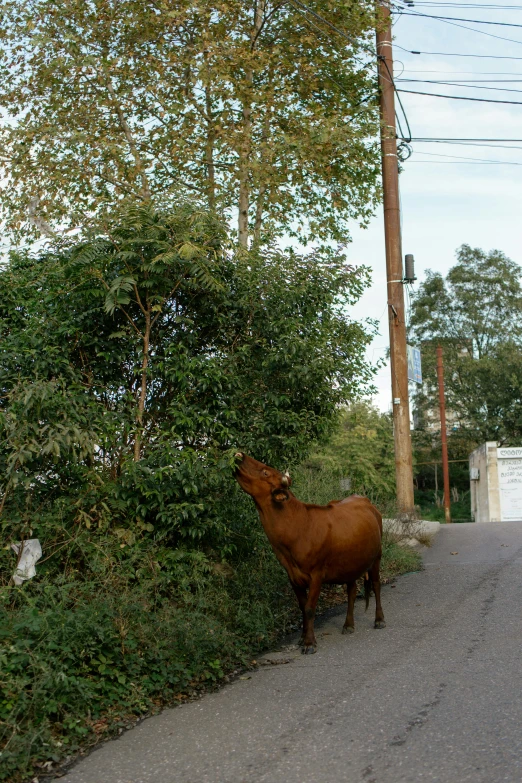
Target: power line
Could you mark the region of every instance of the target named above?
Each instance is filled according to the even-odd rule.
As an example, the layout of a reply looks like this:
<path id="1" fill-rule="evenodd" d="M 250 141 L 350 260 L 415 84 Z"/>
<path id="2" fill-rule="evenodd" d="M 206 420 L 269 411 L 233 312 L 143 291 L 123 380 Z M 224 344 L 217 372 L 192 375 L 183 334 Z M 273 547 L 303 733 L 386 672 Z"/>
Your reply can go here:
<path id="1" fill-rule="evenodd" d="M 479 138 L 475 138 L 433 137 L 413 137 L 411 142 L 500 142 L 498 143 L 507 142 L 522 142 L 522 139 L 511 139 Z"/>
<path id="2" fill-rule="evenodd" d="M 522 5 L 487 4 L 475 3 L 442 2 L 441 2 L 415 2 L 414 7 L 437 7 L 468 8 L 490 10 L 522 10 Z M 410 6 L 410 3 L 405 3 L 406 7 Z"/>
<path id="3" fill-rule="evenodd" d="M 333 40 L 320 28 L 313 22 L 305 16 L 303 16 L 304 22 L 312 28 L 312 32 L 316 35 L 315 31 L 318 31 L 322 36 L 326 37 L 327 41 Z M 323 72 L 325 76 L 336 85 L 341 92 L 351 98 L 353 97 L 339 82 L 326 72 Z M 357 103 L 354 107 L 359 105 L 366 100 L 368 100 L 368 97 Z"/>
<path id="4" fill-rule="evenodd" d="M 485 143 L 478 144 L 474 144 L 458 142 L 442 142 L 445 144 L 450 144 L 450 146 L 460 146 L 480 148 L 491 148 L 497 150 L 522 150 L 522 146 L 510 145 L 500 146 L 493 144 L 483 144 Z"/>
<path id="5" fill-rule="evenodd" d="M 500 36 L 460 24 L 456 22 L 449 21 L 449 18 L 439 17 L 420 13 L 408 12 L 404 12 L 404 15 L 409 15 L 414 16 L 431 18 L 444 23 L 458 28 L 467 30 L 499 40 L 505 41 L 522 45 L 522 41 L 520 40 L 507 38 L 503 36 Z"/>
<path id="6" fill-rule="evenodd" d="M 435 52 L 411 50 L 401 46 L 395 43 L 394 46 L 410 54 L 417 55 L 453 57 L 466 57 L 482 59 L 512 60 L 521 61 L 522 57 L 490 55 L 469 54 L 445 52 Z"/>
<path id="7" fill-rule="evenodd" d="M 510 23 L 494 21 L 469 19 L 467 18 L 449 17 L 427 14 L 421 12 L 409 11 L 405 11 L 401 9 L 400 11 L 392 11 L 392 13 L 408 16 L 414 16 L 435 19 L 441 21 L 458 21 L 467 22 L 475 24 L 480 24 L 511 27 L 522 28 L 522 24 Z"/>
<path id="8" fill-rule="evenodd" d="M 415 83 L 419 83 L 438 84 L 448 86 L 456 86 L 467 87 L 471 89 L 501 91 L 503 92 L 508 91 L 514 93 L 522 93 L 522 90 L 517 90 L 515 89 L 481 86 L 474 84 L 459 82 L 452 82 L 436 80 L 406 79 L 402 78 L 401 77 L 400 82 Z"/>
<path id="9" fill-rule="evenodd" d="M 454 146 L 477 147 L 482 148 L 486 147 L 498 150 L 504 150 L 509 149 L 522 150 L 522 146 L 510 145 L 505 145 L 499 146 L 499 144 L 479 142 L 453 141 L 445 141 L 437 139 L 424 140 L 422 139 L 415 139 L 411 143 L 447 144 L 446 145 Z"/>
<path id="10" fill-rule="evenodd" d="M 405 68 L 402 73 L 424 74 L 425 73 L 432 74 L 450 74 L 454 75 L 459 74 L 484 75 L 513 76 L 518 76 L 522 77 L 522 72 L 487 72 L 455 70 L 451 71 L 439 69 L 433 70 L 426 69 L 424 70 L 417 70 Z M 401 73 L 401 77 L 396 77 L 396 81 L 403 77 Z"/>
<path id="11" fill-rule="evenodd" d="M 371 47 L 361 43 L 360 41 L 355 41 L 353 37 L 349 35 L 325 18 L 317 13 L 308 6 L 298 0 L 290 0 L 291 5 L 302 11 L 311 15 L 318 20 L 322 22 L 343 38 L 349 41 L 352 45 L 357 44 L 364 50 L 370 53 L 375 58 L 376 53 Z M 397 96 L 398 102 L 402 111 L 409 135 L 411 135 L 411 131 L 406 113 L 394 81 L 393 75 L 390 71 L 386 62 L 381 56 L 377 55 L 377 59 L 382 60 L 384 64 L 391 83 Z"/>
<path id="12" fill-rule="evenodd" d="M 522 78 L 518 79 L 471 79 L 467 78 L 444 80 L 422 79 L 410 78 L 401 76 L 396 78 L 396 81 L 405 82 L 413 82 L 456 85 L 485 84 L 499 84 L 508 83 L 512 84 L 514 83 L 518 84 L 522 83 Z M 502 90 L 504 88 L 494 88 Z"/>
<path id="13" fill-rule="evenodd" d="M 427 161 L 411 160 L 408 165 L 417 164 L 428 164 L 443 165 L 441 164 L 450 165 L 450 164 L 457 165 L 495 165 L 502 164 L 514 166 L 522 166 L 522 163 L 517 163 L 497 161 L 484 162 L 464 161 L 454 161 L 456 160 L 448 161 Z"/>
<path id="14" fill-rule="evenodd" d="M 498 160 L 486 159 L 471 158 L 466 156 L 458 156 L 442 153 L 432 153 L 423 151 L 421 154 L 426 155 L 433 157 L 438 157 L 451 158 L 457 160 L 461 160 L 465 161 L 487 163 L 504 164 L 522 166 L 522 162 L 502 161 Z"/>
<path id="15" fill-rule="evenodd" d="M 400 89 L 397 89 L 397 92 L 420 95 L 431 97 L 445 98 L 449 99 L 491 103 L 499 104 L 522 105 L 522 101 L 511 101 L 470 97 L 466 96 L 455 96 L 444 94 L 429 93 L 425 92 Z"/>
<path id="16" fill-rule="evenodd" d="M 298 0 L 290 0 L 290 4 L 298 7 L 298 9 L 313 16 L 315 18 L 325 24 L 342 37 L 347 40 L 353 45 L 357 45 L 364 50 L 370 53 L 374 58 L 376 55 L 375 51 L 369 46 L 357 40 L 352 36 L 350 36 L 328 20 L 314 11 L 313 9 Z"/>

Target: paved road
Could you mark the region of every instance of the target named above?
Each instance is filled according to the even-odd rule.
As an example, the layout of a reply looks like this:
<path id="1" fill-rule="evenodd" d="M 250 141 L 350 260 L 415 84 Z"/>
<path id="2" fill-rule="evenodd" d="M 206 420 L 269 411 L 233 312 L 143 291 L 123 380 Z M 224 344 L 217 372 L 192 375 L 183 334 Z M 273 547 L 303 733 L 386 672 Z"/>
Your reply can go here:
<path id="1" fill-rule="evenodd" d="M 248 680 L 238 680 L 217 693 L 151 718 L 89 756 L 62 778 L 62 783 L 336 783 L 466 783 L 522 783 L 522 523 L 444 526 L 425 556 L 426 570 L 399 578 L 395 587 L 385 587 L 383 600 L 388 628 L 374 631 L 370 616 L 357 601 L 355 635 L 341 636 L 344 613 L 337 610 L 320 624 L 317 655 L 304 657 L 292 649 L 269 657 L 290 662 L 264 666 Z"/>

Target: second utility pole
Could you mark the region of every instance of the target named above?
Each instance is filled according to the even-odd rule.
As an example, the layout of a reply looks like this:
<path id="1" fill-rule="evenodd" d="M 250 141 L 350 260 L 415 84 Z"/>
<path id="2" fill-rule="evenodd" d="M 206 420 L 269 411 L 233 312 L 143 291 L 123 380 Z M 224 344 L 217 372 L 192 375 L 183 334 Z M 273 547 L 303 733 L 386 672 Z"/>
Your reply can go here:
<path id="1" fill-rule="evenodd" d="M 441 346 L 437 346 L 437 371 L 439 394 L 440 422 L 441 422 L 441 442 L 444 489 L 444 499 L 445 519 L 446 523 L 451 523 L 450 496 L 449 469 L 447 443 L 447 434 L 445 408 L 444 373 L 443 364 L 443 350 Z"/>
<path id="2" fill-rule="evenodd" d="M 387 283 L 394 435 L 397 502 L 400 511 L 412 513 L 414 509 L 413 474 L 410 423 L 405 315 L 399 193 L 399 178 L 396 135 L 391 26 L 391 16 L 389 6 L 379 2 L 376 38 L 380 95 L 382 172 L 386 257 Z"/>

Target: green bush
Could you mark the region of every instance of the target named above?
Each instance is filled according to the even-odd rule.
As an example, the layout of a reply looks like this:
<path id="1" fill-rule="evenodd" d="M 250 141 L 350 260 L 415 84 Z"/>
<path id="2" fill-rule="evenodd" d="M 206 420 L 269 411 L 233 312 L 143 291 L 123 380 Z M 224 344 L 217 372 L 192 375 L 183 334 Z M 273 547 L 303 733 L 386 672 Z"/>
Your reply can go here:
<path id="1" fill-rule="evenodd" d="M 211 553 L 152 546 L 139 542 L 122 550 L 106 541 L 103 551 L 93 547 L 84 534 L 75 544 L 84 554 L 82 575 L 73 570 L 60 579 L 47 572 L 18 588 L 0 587 L 0 779 L 11 783 L 50 769 L 138 718 L 198 689 L 218 683 L 228 671 L 247 665 L 256 654 L 270 646 L 300 618 L 297 605 L 285 573 L 271 551 L 260 525 L 256 520 L 246 553 L 231 563 L 217 562 Z M 384 538 L 382 578 L 419 568 L 419 555 Z M 335 601 L 344 600 L 342 590 Z"/>
<path id="2" fill-rule="evenodd" d="M 63 243 L 38 255 L 16 253 L 0 272 L 0 530 L 6 546 L 0 552 L 0 779 L 12 782 L 49 769 L 135 718 L 220 679 L 274 641 L 299 614 L 285 574 L 269 548 L 252 503 L 232 479 L 233 454 L 239 448 L 281 469 L 301 463 L 311 444 L 329 433 L 336 422 L 336 411 L 371 383 L 372 372 L 363 359 L 369 333 L 345 314 L 367 284 L 367 272 L 348 267 L 342 255 L 327 251 L 304 256 L 271 248 L 249 253 L 233 247 L 215 217 L 186 204 L 165 214 L 148 207 L 128 208 L 81 242 Z M 18 588 L 8 584 L 16 562 L 9 543 L 32 537 L 40 539 L 44 551 L 35 578 Z M 314 468 L 315 483 L 302 497 L 324 502 L 334 479 Z"/>
<path id="3" fill-rule="evenodd" d="M 33 768 L 63 759 L 96 740 L 100 720 L 109 733 L 117 728 L 119 722 L 146 713 L 201 685 L 218 682 L 226 671 L 246 664 L 254 652 L 268 645 L 295 614 L 285 576 L 259 530 L 251 556 L 235 566 L 216 562 L 200 551 L 162 549 L 151 545 L 130 547 L 123 556 L 120 550 L 95 552 L 84 539 L 75 544 L 88 550 L 89 573 L 75 579 L 72 574 L 60 579 L 40 575 L 20 588 L 0 588 L 0 743 L 2 747 L 0 780 L 15 781 L 30 773 Z"/>
<path id="4" fill-rule="evenodd" d="M 368 282 L 367 270 L 348 267 L 343 256 L 333 252 L 300 255 L 271 248 L 253 252 L 239 251 L 229 242 L 224 226 L 212 215 L 185 203 L 167 213 L 148 207 L 128 207 L 86 239 L 56 246 L 38 256 L 16 253 L 0 274 L 0 525 L 5 541 L 36 536 L 52 548 L 62 525 L 71 537 L 79 527 L 89 530 L 94 538 L 110 530 L 127 546 L 142 532 L 175 546 L 197 541 L 215 547 L 230 547 L 229 523 L 238 526 L 228 500 L 233 452 L 239 447 L 278 468 L 301 461 L 312 441 L 330 431 L 337 407 L 371 382 L 372 371 L 365 362 L 364 351 L 370 336 L 365 327 L 346 316 L 346 305 L 357 299 Z"/>

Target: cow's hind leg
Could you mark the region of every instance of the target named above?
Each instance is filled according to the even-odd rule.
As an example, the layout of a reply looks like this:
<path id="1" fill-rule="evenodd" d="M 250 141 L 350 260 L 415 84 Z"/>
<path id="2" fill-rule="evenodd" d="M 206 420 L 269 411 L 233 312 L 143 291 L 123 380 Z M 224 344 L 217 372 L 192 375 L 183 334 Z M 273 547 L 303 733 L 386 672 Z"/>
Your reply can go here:
<path id="1" fill-rule="evenodd" d="M 380 594 L 380 558 L 379 556 L 370 569 L 370 576 L 376 600 L 376 610 L 374 627 L 377 629 L 385 628 L 386 625 L 382 608 Z"/>
<path id="2" fill-rule="evenodd" d="M 305 610 L 307 598 L 307 592 L 306 588 L 297 585 L 292 583 L 292 586 L 298 601 L 300 609 L 302 613 L 302 632 L 301 637 L 298 643 L 300 647 L 304 645 L 308 621 L 307 619 Z"/>
<path id="3" fill-rule="evenodd" d="M 343 634 L 349 634 L 354 633 L 354 608 L 357 592 L 357 584 L 355 581 L 351 583 L 347 583 L 346 588 L 347 588 L 348 606 L 346 619 L 342 631 Z"/>

